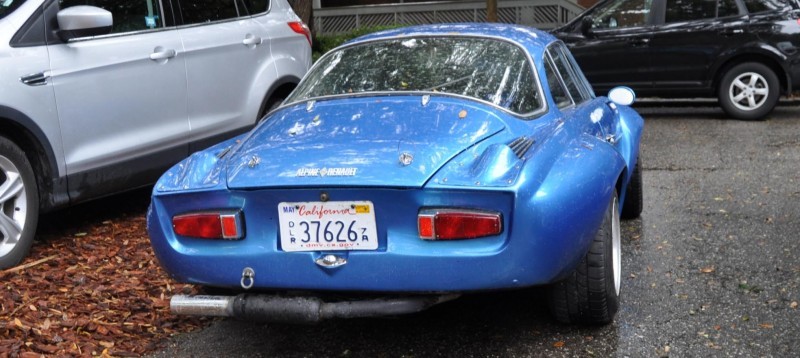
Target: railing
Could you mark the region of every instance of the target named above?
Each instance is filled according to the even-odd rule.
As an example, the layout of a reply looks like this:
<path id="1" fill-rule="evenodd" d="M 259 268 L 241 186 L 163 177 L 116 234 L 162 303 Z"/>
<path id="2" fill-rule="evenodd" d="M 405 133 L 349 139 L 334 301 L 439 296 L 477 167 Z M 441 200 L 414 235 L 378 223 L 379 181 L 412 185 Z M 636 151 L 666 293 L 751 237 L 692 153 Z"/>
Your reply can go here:
<path id="1" fill-rule="evenodd" d="M 418 24 L 468 22 L 486 22 L 486 0 L 479 1 L 458 1 L 357 6 L 313 9 L 315 34 L 332 34 L 346 32 L 361 27 L 400 24 Z M 497 14 L 499 22 L 521 24 L 546 29 L 554 28 L 566 23 L 584 10 L 572 0 L 498 0 Z"/>

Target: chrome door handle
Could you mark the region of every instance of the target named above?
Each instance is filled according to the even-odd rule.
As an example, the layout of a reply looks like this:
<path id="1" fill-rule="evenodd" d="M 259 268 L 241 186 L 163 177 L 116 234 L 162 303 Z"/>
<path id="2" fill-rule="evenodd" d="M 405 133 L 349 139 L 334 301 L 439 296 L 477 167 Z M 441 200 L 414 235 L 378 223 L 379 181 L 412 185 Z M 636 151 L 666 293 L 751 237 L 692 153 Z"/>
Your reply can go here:
<path id="1" fill-rule="evenodd" d="M 649 38 L 634 38 L 627 41 L 634 47 L 640 47 L 645 46 L 649 44 L 650 40 Z"/>
<path id="2" fill-rule="evenodd" d="M 32 74 L 21 77 L 20 80 L 22 83 L 31 86 L 38 86 L 45 85 L 49 76 L 43 72 L 39 72 L 41 73 Z"/>
<path id="3" fill-rule="evenodd" d="M 256 37 L 251 34 L 247 34 L 242 42 L 244 46 L 252 46 L 259 45 L 263 42 L 261 37 Z"/>
<path id="4" fill-rule="evenodd" d="M 729 29 L 724 29 L 718 32 L 722 35 L 725 36 L 731 36 L 740 34 L 744 34 L 744 30 L 740 28 L 727 28 Z"/>
<path id="5" fill-rule="evenodd" d="M 171 49 L 164 49 L 160 46 L 155 48 L 153 53 L 149 56 L 151 60 L 157 61 L 166 60 L 170 58 L 175 57 L 177 53 L 175 50 Z"/>

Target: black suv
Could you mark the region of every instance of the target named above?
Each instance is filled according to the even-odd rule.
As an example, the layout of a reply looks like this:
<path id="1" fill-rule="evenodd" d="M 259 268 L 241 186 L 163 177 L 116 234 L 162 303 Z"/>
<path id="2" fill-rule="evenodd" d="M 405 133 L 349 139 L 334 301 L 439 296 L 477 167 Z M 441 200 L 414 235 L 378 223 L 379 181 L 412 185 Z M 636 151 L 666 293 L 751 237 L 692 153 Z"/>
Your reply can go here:
<path id="1" fill-rule="evenodd" d="M 728 115 L 740 119 L 762 119 L 773 109 L 781 93 L 788 94 L 800 83 L 800 5 L 797 0 L 606 0 L 600 2 L 569 23 L 553 32 L 568 44 L 584 72 L 596 91 L 603 93 L 618 85 L 630 85 L 640 96 L 677 97 L 717 97 L 720 105 Z"/>

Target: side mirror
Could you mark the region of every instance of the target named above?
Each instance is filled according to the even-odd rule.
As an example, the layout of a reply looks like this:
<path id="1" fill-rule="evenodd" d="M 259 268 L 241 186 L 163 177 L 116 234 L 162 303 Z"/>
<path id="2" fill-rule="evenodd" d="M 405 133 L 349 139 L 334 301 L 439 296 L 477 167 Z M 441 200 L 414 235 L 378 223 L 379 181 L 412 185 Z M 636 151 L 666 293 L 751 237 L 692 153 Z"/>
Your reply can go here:
<path id="1" fill-rule="evenodd" d="M 610 90 L 607 97 L 613 102 L 619 105 L 625 105 L 627 106 L 633 104 L 636 98 L 635 93 L 631 88 L 624 86 L 620 86 L 614 88 Z"/>
<path id="2" fill-rule="evenodd" d="M 580 30 L 582 34 L 586 37 L 592 37 L 592 29 L 594 22 L 594 20 L 592 16 L 586 16 L 582 18 L 580 26 Z"/>
<path id="3" fill-rule="evenodd" d="M 59 28 L 58 36 L 64 41 L 80 37 L 97 36 L 111 33 L 113 22 L 112 13 L 99 7 L 80 5 L 74 6 L 61 10 L 57 14 L 57 20 Z"/>

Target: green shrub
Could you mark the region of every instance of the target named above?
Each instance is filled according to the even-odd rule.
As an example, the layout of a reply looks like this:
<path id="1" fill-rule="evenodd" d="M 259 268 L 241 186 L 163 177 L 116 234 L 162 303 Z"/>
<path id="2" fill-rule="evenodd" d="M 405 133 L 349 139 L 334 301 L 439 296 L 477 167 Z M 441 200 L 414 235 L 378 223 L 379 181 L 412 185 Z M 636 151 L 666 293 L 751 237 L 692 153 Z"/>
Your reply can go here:
<path id="1" fill-rule="evenodd" d="M 357 28 L 346 33 L 331 35 L 323 35 L 315 36 L 312 48 L 312 57 L 314 62 L 327 52 L 349 40 L 353 39 L 360 36 L 379 31 L 402 27 L 405 25 L 396 24 L 394 25 L 370 26 Z"/>

